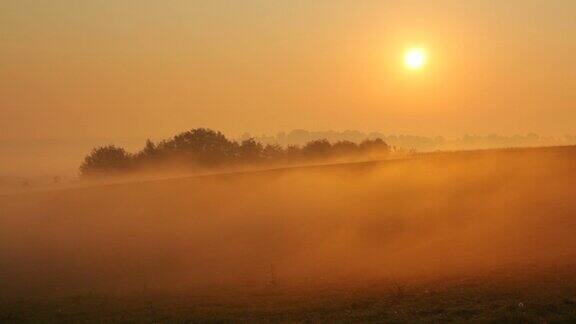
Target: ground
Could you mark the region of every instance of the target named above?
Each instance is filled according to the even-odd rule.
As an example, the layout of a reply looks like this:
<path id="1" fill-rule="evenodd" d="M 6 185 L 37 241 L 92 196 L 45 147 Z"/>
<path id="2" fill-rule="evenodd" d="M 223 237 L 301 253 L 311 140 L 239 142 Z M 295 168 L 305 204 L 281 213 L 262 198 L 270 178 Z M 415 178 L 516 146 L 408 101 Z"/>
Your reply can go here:
<path id="1" fill-rule="evenodd" d="M 427 154 L 404 160 L 358 163 L 87 186 L 62 190 L 0 196 L 0 323 L 71 323 L 321 322 L 432 323 L 576 323 L 576 199 L 576 147 Z"/>
<path id="2" fill-rule="evenodd" d="M 399 282 L 377 281 L 344 285 L 317 287 L 271 287 L 235 289 L 216 289 L 199 294 L 191 290 L 183 289 L 179 292 L 136 291 L 125 295 L 105 295 L 91 294 L 47 300 L 21 300 L 3 304 L 0 308 L 0 322 L 59 323 L 129 322 L 135 323 L 254 322 L 366 322 L 391 323 L 572 323 L 576 322 L 576 270 L 571 268 L 557 267 L 548 269 L 520 268 L 474 276 Z"/>

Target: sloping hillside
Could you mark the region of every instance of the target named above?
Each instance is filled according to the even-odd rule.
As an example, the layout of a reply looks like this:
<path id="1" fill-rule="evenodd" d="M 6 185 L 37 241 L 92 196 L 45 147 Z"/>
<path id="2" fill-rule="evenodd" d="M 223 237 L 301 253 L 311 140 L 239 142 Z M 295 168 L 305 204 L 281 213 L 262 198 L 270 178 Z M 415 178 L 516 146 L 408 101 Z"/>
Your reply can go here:
<path id="1" fill-rule="evenodd" d="M 539 267 L 571 265 L 576 249 L 576 202 L 572 194 L 576 183 L 576 147 L 546 148 L 427 154 L 408 160 L 331 165 L 106 185 L 47 192 L 0 196 L 0 275 L 3 279 L 3 298 L 125 292 L 143 289 L 171 289 L 190 286 L 198 290 L 216 287 L 295 287 L 377 280 L 401 281 L 416 278 L 438 278 L 483 273 L 511 266 L 535 265 Z"/>

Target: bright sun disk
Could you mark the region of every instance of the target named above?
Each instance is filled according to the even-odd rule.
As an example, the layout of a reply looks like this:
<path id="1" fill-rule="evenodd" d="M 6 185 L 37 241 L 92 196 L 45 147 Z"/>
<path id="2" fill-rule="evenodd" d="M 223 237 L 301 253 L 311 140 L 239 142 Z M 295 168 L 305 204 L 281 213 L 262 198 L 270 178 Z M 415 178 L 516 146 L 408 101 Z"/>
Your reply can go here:
<path id="1" fill-rule="evenodd" d="M 408 50 L 405 54 L 404 59 L 404 63 L 406 67 L 407 68 L 411 70 L 418 70 L 423 68 L 426 63 L 427 59 L 426 51 L 421 48 L 413 48 Z"/>

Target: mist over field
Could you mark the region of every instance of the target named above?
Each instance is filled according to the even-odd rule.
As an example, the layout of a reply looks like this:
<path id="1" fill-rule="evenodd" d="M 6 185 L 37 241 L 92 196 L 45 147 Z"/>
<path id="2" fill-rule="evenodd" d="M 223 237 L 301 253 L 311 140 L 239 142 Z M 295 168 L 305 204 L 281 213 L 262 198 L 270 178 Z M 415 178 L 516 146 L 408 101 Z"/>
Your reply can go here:
<path id="1" fill-rule="evenodd" d="M 2 280 L 1 298 L 10 299 L 26 296 L 59 296 L 95 292 L 116 294 L 143 289 L 172 290 L 189 286 L 198 291 L 212 287 L 266 287 L 272 281 L 281 288 L 329 284 L 338 285 L 361 280 L 403 280 L 416 277 L 435 278 L 489 271 L 510 266 L 535 266 L 544 267 L 570 264 L 576 250 L 576 221 L 572 216 L 576 210 L 572 192 L 576 177 L 574 146 L 565 148 L 501 150 L 423 155 L 405 160 L 334 165 L 94 186 L 65 190 L 0 196 L 0 276 Z"/>
<path id="2" fill-rule="evenodd" d="M 576 63 L 576 0 L 409 0 L 283 0 L 152 0 L 70 1 L 0 0 L 0 323 L 576 323 Z"/>
<path id="3" fill-rule="evenodd" d="M 140 149 L 145 146 L 146 137 L 97 138 L 72 138 L 0 139 L 0 187 L 20 187 L 24 181 L 28 180 L 34 183 L 45 184 L 54 177 L 70 180 L 77 176 L 77 169 L 84 156 L 94 147 L 111 144 L 121 146 L 132 152 Z M 465 150 L 499 148 L 506 147 L 529 147 L 571 145 L 576 144 L 576 136 L 572 135 L 558 136 L 545 136 L 534 134 L 520 134 L 511 136 L 489 135 L 484 136 L 476 135 L 466 135 L 458 137 L 426 136 L 384 134 L 380 132 L 364 132 L 351 130 L 345 131 L 311 131 L 299 129 L 275 134 L 263 135 L 245 133 L 235 137 L 239 140 L 253 138 L 258 142 L 265 144 L 277 144 L 282 146 L 293 145 L 303 145 L 312 140 L 326 139 L 332 142 L 347 141 L 358 143 L 367 139 L 381 138 L 387 143 L 395 147 L 408 151 L 427 152 L 441 150 Z"/>

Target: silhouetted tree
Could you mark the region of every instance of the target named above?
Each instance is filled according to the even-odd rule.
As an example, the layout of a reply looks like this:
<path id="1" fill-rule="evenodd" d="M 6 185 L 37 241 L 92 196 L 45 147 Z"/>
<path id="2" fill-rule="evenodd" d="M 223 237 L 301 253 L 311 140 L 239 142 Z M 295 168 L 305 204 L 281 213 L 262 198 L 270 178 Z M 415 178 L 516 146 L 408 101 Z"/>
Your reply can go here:
<path id="1" fill-rule="evenodd" d="M 367 153 L 374 153 L 387 154 L 391 152 L 391 146 L 389 145 L 381 139 L 380 138 L 376 138 L 371 140 L 369 139 L 362 142 L 359 146 L 360 150 Z"/>
<path id="2" fill-rule="evenodd" d="M 300 147 L 296 145 L 288 145 L 285 150 L 284 156 L 289 160 L 296 160 L 301 158 L 302 156 L 302 151 Z"/>
<path id="3" fill-rule="evenodd" d="M 276 144 L 270 144 L 266 145 L 263 151 L 263 155 L 266 160 L 273 161 L 282 159 L 284 155 L 284 151 L 282 147 L 280 145 Z"/>
<path id="4" fill-rule="evenodd" d="M 146 164 L 150 163 L 159 158 L 159 155 L 160 151 L 159 147 L 155 144 L 149 139 L 148 139 L 143 149 L 134 155 L 134 157 L 135 163 L 140 165 L 142 164 Z"/>
<path id="5" fill-rule="evenodd" d="M 343 140 L 345 141 L 340 141 L 332 145 L 332 150 L 334 155 L 350 155 L 358 152 L 359 148 L 357 144 L 353 143 L 354 142 Z"/>
<path id="6" fill-rule="evenodd" d="M 327 157 L 330 153 L 332 147 L 329 141 L 325 139 L 315 140 L 307 143 L 302 149 L 303 154 L 305 157 L 318 158 L 323 157 Z"/>
<path id="7" fill-rule="evenodd" d="M 146 142 L 144 149 L 141 152 L 145 155 L 150 156 L 155 154 L 157 150 L 157 148 L 155 144 L 149 139 Z"/>
<path id="8" fill-rule="evenodd" d="M 248 138 L 250 139 L 243 140 L 239 146 L 238 151 L 238 157 L 241 162 L 256 162 L 260 161 L 263 157 L 263 151 L 264 149 L 262 144 L 257 142 L 252 138 Z"/>
<path id="9" fill-rule="evenodd" d="M 131 165 L 131 155 L 122 148 L 110 145 L 93 149 L 91 153 L 85 158 L 80 168 L 81 174 L 84 176 L 110 174 L 119 173 L 127 171 Z"/>
<path id="10" fill-rule="evenodd" d="M 202 166 L 213 166 L 232 161 L 236 154 L 236 145 L 225 137 L 222 133 L 203 128 L 198 128 L 175 136 L 172 140 L 163 144 L 163 149 L 173 150 L 178 154 L 186 157 L 190 160 Z"/>
<path id="11" fill-rule="evenodd" d="M 179 134 L 168 140 L 161 141 L 156 144 L 148 139 L 142 150 L 133 155 L 127 153 L 124 149 L 110 145 L 94 149 L 85 159 L 80 168 L 82 175 L 93 175 L 98 174 L 107 175 L 130 171 L 136 169 L 150 169 L 150 167 L 169 167 L 174 165 L 181 167 L 183 161 L 192 167 L 208 167 L 224 165 L 232 165 L 236 163 L 273 163 L 289 161 L 296 162 L 305 159 L 325 159 L 362 153 L 390 153 L 391 147 L 381 139 L 366 140 L 358 145 L 350 141 L 339 141 L 333 145 L 326 139 L 322 139 L 310 141 L 302 148 L 289 144 L 285 149 L 277 144 L 269 144 L 265 146 L 252 138 L 246 138 L 240 143 L 228 140 L 222 133 L 208 129 L 198 128 Z"/>

